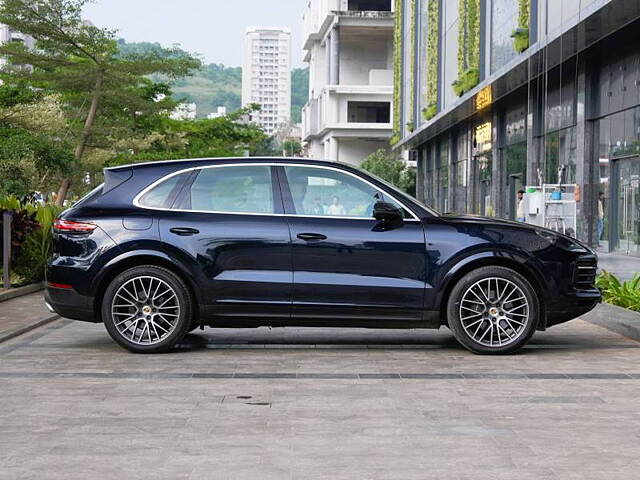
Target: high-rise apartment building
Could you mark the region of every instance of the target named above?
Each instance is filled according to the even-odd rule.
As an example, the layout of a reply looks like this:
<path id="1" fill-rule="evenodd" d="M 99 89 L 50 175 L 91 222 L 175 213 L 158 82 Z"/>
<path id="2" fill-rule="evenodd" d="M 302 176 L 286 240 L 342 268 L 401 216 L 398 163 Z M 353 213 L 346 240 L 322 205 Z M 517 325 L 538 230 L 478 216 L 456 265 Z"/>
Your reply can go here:
<path id="1" fill-rule="evenodd" d="M 268 135 L 273 135 L 281 125 L 290 123 L 291 110 L 291 29 L 275 27 L 250 27 L 246 30 L 242 90 L 242 102 L 243 106 L 253 103 L 261 104 L 261 110 L 252 115 L 252 120 L 260 125 Z"/>
<path id="2" fill-rule="evenodd" d="M 394 6 L 392 0 L 309 0 L 304 15 L 304 39 L 305 59 L 310 69 L 309 100 L 303 111 L 303 139 L 307 144 L 310 157 L 359 165 L 366 156 L 380 148 L 389 149 L 389 140 L 392 135 L 393 55 Z"/>

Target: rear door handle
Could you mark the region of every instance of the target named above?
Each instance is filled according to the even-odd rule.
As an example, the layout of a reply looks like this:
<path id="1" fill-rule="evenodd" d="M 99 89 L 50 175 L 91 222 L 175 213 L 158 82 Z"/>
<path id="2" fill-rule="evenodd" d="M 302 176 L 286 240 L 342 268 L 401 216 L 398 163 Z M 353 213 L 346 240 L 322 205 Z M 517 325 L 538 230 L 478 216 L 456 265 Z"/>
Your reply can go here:
<path id="1" fill-rule="evenodd" d="M 306 241 L 315 241 L 326 240 L 327 236 L 317 233 L 301 233 L 297 235 L 297 238 Z"/>
<path id="2" fill-rule="evenodd" d="M 200 233 L 199 230 L 192 228 L 180 227 L 170 228 L 170 232 L 179 236 L 188 236 L 195 235 Z"/>

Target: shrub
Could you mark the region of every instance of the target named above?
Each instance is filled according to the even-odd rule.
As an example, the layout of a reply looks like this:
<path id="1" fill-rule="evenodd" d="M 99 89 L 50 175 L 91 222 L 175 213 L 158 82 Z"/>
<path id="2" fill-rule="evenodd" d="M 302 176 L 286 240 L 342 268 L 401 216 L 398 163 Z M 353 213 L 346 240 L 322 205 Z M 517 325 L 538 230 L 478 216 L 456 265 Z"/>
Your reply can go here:
<path id="1" fill-rule="evenodd" d="M 42 281 L 44 277 L 44 268 L 49 259 L 52 252 L 53 242 L 52 228 L 54 220 L 63 208 L 52 205 L 33 205 L 29 204 L 23 205 L 13 197 L 0 198 L 0 211 L 10 210 L 13 214 L 12 225 L 12 237 L 11 272 L 19 285 Z"/>
<path id="2" fill-rule="evenodd" d="M 596 285 L 602 289 L 603 299 L 608 303 L 632 310 L 636 311 L 640 311 L 640 273 L 638 273 L 629 281 L 622 282 L 614 275 L 606 271 L 597 277 Z"/>

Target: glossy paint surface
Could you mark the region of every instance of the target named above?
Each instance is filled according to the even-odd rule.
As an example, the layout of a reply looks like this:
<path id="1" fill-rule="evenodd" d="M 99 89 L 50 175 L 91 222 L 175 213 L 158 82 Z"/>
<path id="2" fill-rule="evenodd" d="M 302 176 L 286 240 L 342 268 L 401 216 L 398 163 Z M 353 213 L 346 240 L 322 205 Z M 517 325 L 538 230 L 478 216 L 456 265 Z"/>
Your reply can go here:
<path id="1" fill-rule="evenodd" d="M 154 264 L 164 266 L 182 277 L 195 296 L 202 324 L 277 325 L 295 324 L 379 326 L 386 321 L 388 326 L 421 324 L 427 314 L 440 311 L 454 282 L 465 272 L 487 264 L 507 265 L 525 275 L 538 291 L 546 314 L 544 326 L 564 321 L 591 309 L 601 296 L 593 286 L 575 286 L 576 261 L 596 260 L 591 251 L 569 251 L 564 244 L 547 241 L 531 226 L 475 216 L 440 216 L 354 168 L 332 163 L 278 159 L 216 159 L 196 161 L 163 162 L 115 169 L 112 173 L 111 189 L 63 213 L 64 220 L 91 221 L 99 226 L 93 233 L 79 234 L 55 233 L 55 257 L 47 269 L 47 277 L 50 282 L 73 285 L 73 290 L 64 294 L 64 305 L 77 305 L 71 309 L 62 306 L 61 293 L 51 288 L 47 293 L 54 306 L 72 317 L 95 322 L 102 291 L 116 274 L 134 265 Z M 179 211 L 168 208 L 140 208 L 133 201 L 148 187 L 168 175 L 205 166 L 250 163 L 273 165 L 274 214 L 232 214 Z M 341 170 L 362 178 L 385 194 L 398 199 L 416 218 L 391 226 L 376 220 L 297 215 L 290 209 L 282 166 L 296 163 Z"/>

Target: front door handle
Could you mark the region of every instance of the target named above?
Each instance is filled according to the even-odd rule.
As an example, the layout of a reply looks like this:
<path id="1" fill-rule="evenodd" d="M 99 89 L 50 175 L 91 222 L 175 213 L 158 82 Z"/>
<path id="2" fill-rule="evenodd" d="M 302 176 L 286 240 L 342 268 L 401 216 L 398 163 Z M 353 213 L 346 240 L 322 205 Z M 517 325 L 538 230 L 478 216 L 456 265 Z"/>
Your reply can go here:
<path id="1" fill-rule="evenodd" d="M 193 228 L 181 227 L 170 228 L 170 232 L 179 236 L 190 236 L 195 235 L 200 233 L 199 230 Z"/>
<path id="2" fill-rule="evenodd" d="M 298 239 L 306 241 L 315 241 L 326 240 L 327 236 L 317 233 L 301 233 L 297 235 Z"/>

